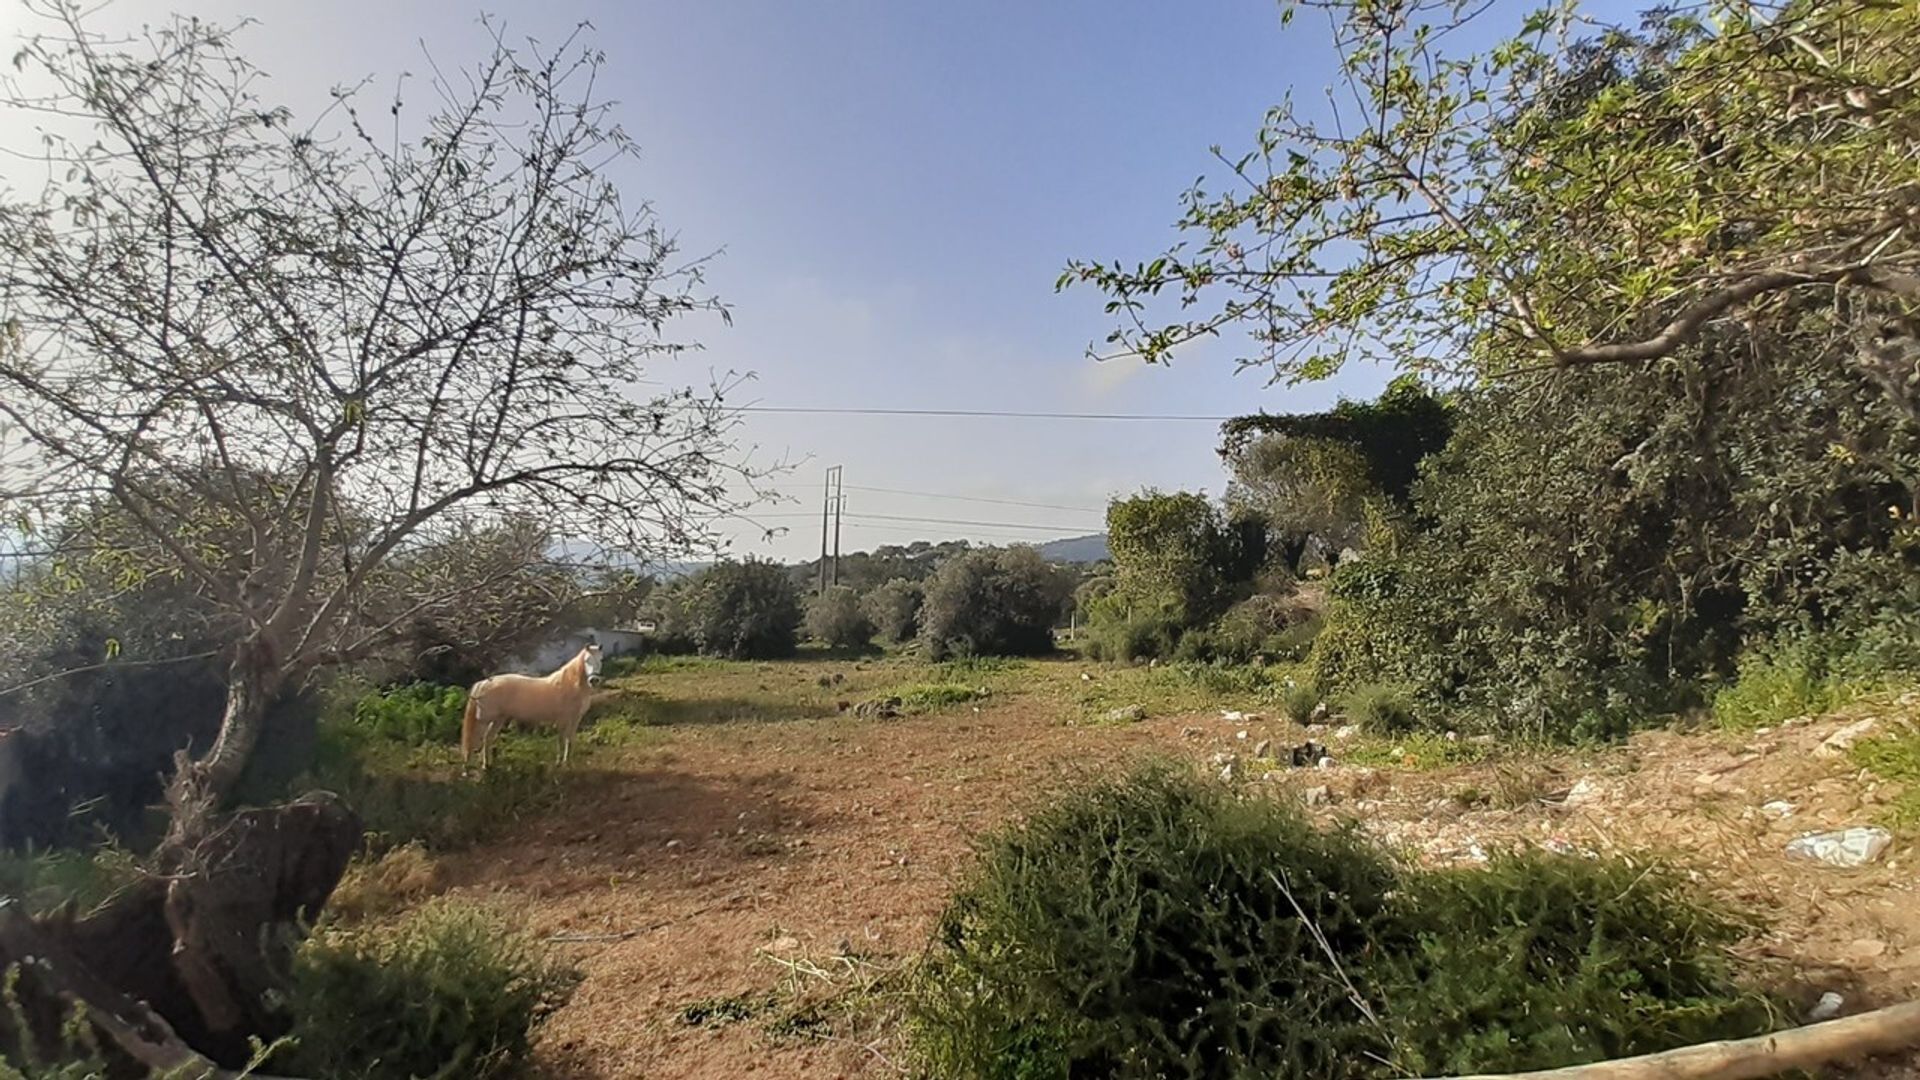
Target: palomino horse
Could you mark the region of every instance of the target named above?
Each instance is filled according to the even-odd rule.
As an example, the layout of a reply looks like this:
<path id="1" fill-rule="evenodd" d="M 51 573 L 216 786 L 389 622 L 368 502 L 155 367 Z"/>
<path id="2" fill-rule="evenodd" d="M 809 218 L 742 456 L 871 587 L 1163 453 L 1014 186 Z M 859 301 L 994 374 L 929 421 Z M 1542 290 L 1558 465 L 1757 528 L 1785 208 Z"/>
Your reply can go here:
<path id="1" fill-rule="evenodd" d="M 501 674 L 484 679 L 471 688 L 463 719 L 462 736 L 463 760 L 470 760 L 477 744 L 483 769 L 489 764 L 491 744 L 499 731 L 510 721 L 556 727 L 560 735 L 562 765 L 569 760 L 571 742 L 591 701 L 592 683 L 600 674 L 602 654 L 600 645 L 591 642 L 559 669 L 543 678 L 516 674 Z"/>

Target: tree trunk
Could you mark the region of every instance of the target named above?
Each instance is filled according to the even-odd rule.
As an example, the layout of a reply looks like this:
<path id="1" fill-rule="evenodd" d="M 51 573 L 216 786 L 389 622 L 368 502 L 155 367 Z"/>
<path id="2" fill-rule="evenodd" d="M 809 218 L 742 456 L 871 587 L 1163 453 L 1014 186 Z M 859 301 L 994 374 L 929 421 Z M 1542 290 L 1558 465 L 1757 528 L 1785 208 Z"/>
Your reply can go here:
<path id="1" fill-rule="evenodd" d="M 184 751 L 175 754 L 176 772 L 166 795 L 172 818 L 161 852 L 176 859 L 192 849 L 205 834 L 205 827 L 245 770 L 259 739 L 269 704 L 282 683 L 276 648 L 257 633 L 242 643 L 229 667 L 226 702 L 219 731 L 212 747 L 205 756 L 191 760 Z"/>

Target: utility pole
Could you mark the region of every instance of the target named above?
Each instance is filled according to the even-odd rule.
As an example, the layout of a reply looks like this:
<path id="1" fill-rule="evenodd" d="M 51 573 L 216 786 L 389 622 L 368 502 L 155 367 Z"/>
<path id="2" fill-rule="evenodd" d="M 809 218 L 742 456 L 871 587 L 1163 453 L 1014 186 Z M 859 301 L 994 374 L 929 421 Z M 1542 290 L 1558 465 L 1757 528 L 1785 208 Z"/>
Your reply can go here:
<path id="1" fill-rule="evenodd" d="M 838 485 L 841 466 L 836 465 L 827 469 L 822 512 L 822 541 L 818 579 L 818 590 L 823 595 L 829 584 L 829 540 L 830 528 L 834 536 L 835 567 L 834 578 L 837 584 L 837 566 L 838 534 L 836 506 L 839 497 Z"/>
<path id="2" fill-rule="evenodd" d="M 845 500 L 843 491 L 839 490 L 838 473 L 836 473 L 836 493 L 833 538 L 833 570 L 832 577 L 834 585 L 838 585 L 838 571 L 840 560 L 840 539 L 842 514 L 844 510 Z"/>

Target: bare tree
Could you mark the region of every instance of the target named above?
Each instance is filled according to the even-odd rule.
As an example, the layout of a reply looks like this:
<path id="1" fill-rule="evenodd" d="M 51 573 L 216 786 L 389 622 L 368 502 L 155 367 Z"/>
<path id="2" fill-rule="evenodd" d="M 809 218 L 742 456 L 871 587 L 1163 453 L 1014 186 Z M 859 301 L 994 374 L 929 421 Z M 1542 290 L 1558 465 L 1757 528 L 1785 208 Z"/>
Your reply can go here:
<path id="1" fill-rule="evenodd" d="M 183 754 L 170 793 L 180 837 L 230 788 L 252 751 L 267 701 L 291 680 L 378 649 L 422 610 L 447 607 L 494 584 L 486 575 L 452 581 L 402 607 L 367 602 L 406 555 L 479 523 L 523 516 L 564 537 L 643 556 L 706 545 L 738 482 L 754 479 L 736 457 L 722 387 L 635 396 L 656 361 L 687 349 L 665 335 L 677 315 L 723 308 L 703 294 L 699 261 L 683 261 L 647 206 L 626 205 L 608 173 L 634 152 L 594 82 L 604 58 L 576 35 L 555 49 L 510 46 L 496 31 L 489 59 L 468 72 L 434 72 L 416 91 L 435 104 L 416 121 L 397 95 L 370 112 L 350 87 L 310 123 L 260 98 L 261 75 L 234 48 L 231 29 L 182 18 L 123 40 L 92 32 L 69 0 L 33 0 L 45 32 L 25 42 L 5 96 L 12 109 L 42 118 L 43 189 L 0 204 L 0 417 L 12 441 L 0 467 L 0 499 L 50 524 L 110 507 L 128 574 L 181 574 L 234 626 L 224 719 L 216 743 L 195 759 Z"/>

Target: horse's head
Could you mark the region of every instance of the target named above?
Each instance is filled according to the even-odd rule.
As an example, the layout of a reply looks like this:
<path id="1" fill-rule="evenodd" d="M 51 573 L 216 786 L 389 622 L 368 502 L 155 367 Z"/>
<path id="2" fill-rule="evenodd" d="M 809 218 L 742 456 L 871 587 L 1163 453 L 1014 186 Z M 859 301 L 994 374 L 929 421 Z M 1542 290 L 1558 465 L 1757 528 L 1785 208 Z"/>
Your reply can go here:
<path id="1" fill-rule="evenodd" d="M 588 684 L 592 685 L 596 684 L 600 677 L 602 666 L 602 647 L 595 641 L 587 645 L 582 651 L 583 663 Z"/>

